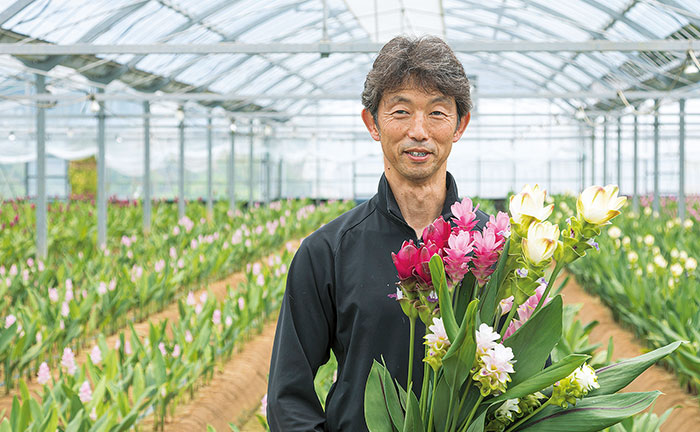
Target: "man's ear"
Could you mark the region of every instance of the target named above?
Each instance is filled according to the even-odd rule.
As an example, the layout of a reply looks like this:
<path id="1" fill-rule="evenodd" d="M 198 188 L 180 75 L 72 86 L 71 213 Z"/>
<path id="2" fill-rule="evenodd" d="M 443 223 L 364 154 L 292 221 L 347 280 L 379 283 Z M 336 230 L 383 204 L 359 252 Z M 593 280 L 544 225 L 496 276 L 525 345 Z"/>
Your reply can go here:
<path id="1" fill-rule="evenodd" d="M 363 109 L 361 115 L 363 121 L 372 138 L 376 141 L 380 141 L 380 133 L 377 125 L 374 118 L 371 114 L 367 109 Z"/>
<path id="2" fill-rule="evenodd" d="M 453 143 L 458 141 L 461 137 L 466 129 L 467 125 L 469 124 L 471 113 L 469 112 L 464 116 L 462 117 L 454 133 L 453 139 Z"/>

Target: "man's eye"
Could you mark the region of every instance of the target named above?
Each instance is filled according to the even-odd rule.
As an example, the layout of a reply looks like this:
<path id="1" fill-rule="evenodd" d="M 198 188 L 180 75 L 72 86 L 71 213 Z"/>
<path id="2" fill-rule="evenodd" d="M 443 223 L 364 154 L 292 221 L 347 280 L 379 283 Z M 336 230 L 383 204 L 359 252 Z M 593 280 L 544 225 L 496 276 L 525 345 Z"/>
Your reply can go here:
<path id="1" fill-rule="evenodd" d="M 439 116 L 445 116 L 446 114 L 440 111 L 434 111 L 430 114 L 432 115 Z"/>
<path id="2" fill-rule="evenodd" d="M 405 115 L 409 113 L 405 110 L 397 110 L 393 112 L 393 114 L 398 115 Z"/>

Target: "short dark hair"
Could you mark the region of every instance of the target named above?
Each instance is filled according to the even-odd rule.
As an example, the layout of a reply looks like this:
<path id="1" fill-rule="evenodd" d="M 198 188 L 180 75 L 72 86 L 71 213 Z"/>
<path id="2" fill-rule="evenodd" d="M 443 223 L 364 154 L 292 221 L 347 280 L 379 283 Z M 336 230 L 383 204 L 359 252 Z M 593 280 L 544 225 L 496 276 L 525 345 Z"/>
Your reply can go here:
<path id="1" fill-rule="evenodd" d="M 440 38 L 433 36 L 425 36 L 417 38 L 411 38 L 404 36 L 397 36 L 383 46 L 374 62 L 371 70 L 366 77 L 362 98 L 363 106 L 369 111 L 376 121 L 379 104 L 384 93 L 396 90 L 407 84 L 411 84 L 427 91 L 437 91 L 455 99 L 459 120 L 472 109 L 469 81 L 461 64 L 450 47 Z"/>

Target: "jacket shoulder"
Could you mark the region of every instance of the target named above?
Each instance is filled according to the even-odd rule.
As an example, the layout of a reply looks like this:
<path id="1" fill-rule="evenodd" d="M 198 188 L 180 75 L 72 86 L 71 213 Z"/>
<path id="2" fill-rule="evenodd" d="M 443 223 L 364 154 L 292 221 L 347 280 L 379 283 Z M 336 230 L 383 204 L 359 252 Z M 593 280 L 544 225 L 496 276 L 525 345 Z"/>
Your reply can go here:
<path id="1" fill-rule="evenodd" d="M 373 199 L 362 203 L 342 214 L 326 224 L 322 226 L 305 238 L 302 244 L 313 249 L 321 247 L 329 248 L 331 251 L 335 251 L 346 233 L 361 224 L 375 211 L 376 207 Z"/>

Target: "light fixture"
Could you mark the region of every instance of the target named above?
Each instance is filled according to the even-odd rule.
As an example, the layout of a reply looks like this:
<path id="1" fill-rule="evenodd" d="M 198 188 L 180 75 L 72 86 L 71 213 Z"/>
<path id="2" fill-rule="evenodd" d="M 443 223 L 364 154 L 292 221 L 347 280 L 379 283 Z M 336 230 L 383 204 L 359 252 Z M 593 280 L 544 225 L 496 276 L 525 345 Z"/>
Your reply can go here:
<path id="1" fill-rule="evenodd" d="M 264 130 L 264 135 L 265 137 L 269 137 L 272 133 L 272 129 L 271 126 L 267 125 L 265 125 Z"/>
<path id="2" fill-rule="evenodd" d="M 237 130 L 237 126 L 234 118 L 231 118 L 230 121 L 229 128 L 232 133 L 235 133 Z"/>
<path id="3" fill-rule="evenodd" d="M 90 102 L 90 110 L 94 113 L 96 113 L 100 111 L 101 107 L 100 105 L 96 99 L 94 94 L 89 94 L 88 99 Z"/>
<path id="4" fill-rule="evenodd" d="M 12 131 L 10 131 L 8 135 L 8 140 L 12 142 L 14 142 L 16 140 L 16 136 L 14 132 Z"/>
<path id="5" fill-rule="evenodd" d="M 689 74 L 694 74 L 699 72 L 699 70 L 697 66 L 696 66 L 694 62 L 690 62 L 684 69 L 684 74 L 688 75 Z"/>
<path id="6" fill-rule="evenodd" d="M 177 122 L 181 122 L 184 120 L 185 116 L 184 110 L 182 106 L 179 106 L 176 112 L 176 119 L 179 121 Z"/>

